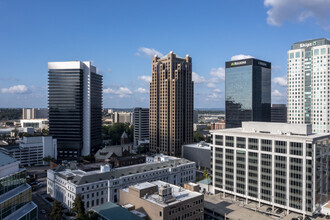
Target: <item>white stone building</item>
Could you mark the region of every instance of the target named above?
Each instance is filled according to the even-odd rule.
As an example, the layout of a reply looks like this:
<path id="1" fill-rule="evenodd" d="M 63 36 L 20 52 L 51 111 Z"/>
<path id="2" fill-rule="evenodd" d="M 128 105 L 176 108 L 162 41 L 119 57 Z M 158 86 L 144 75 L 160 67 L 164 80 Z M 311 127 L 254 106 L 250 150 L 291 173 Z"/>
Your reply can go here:
<path id="1" fill-rule="evenodd" d="M 293 211 L 305 215 L 311 215 L 316 212 L 320 211 L 321 207 L 330 199 L 329 191 L 330 147 L 330 134 L 318 134 L 312 133 L 312 126 L 307 124 L 265 123 L 263 122 L 243 122 L 242 127 L 229 129 L 211 131 L 213 137 L 213 141 L 211 154 L 212 160 L 212 181 L 214 193 L 222 192 L 226 194 L 230 194 L 237 198 L 243 199 L 247 202 L 251 200 L 266 204 L 289 211 Z"/>
<path id="2" fill-rule="evenodd" d="M 184 159 L 169 157 L 165 160 L 131 166 L 112 169 L 107 165 L 101 166 L 100 170 L 87 172 L 80 170 L 71 170 L 65 167 L 58 167 L 52 170 L 48 170 L 47 177 L 47 193 L 54 198 L 64 204 L 70 209 L 77 194 L 81 194 L 86 209 L 94 207 L 110 201 L 115 202 L 119 202 L 119 190 L 128 186 L 143 182 L 159 180 L 167 182 L 175 185 L 179 185 L 183 186 L 184 183 L 195 181 L 195 174 L 196 168 L 195 163 Z"/>

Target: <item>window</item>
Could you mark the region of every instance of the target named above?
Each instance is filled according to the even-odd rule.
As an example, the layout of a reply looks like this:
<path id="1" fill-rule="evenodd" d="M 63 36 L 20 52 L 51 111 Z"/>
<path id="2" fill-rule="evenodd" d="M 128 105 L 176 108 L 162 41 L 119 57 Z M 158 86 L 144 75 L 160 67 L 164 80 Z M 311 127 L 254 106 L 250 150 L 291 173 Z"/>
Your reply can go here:
<path id="1" fill-rule="evenodd" d="M 294 53 L 290 53 L 290 59 L 294 58 Z"/>
<path id="2" fill-rule="evenodd" d="M 319 55 L 319 49 L 314 49 L 314 55 Z"/>
<path id="3" fill-rule="evenodd" d="M 326 48 L 321 48 L 321 55 L 327 54 L 326 53 Z"/>
<path id="4" fill-rule="evenodd" d="M 159 216 L 162 216 L 162 212 L 160 210 Z"/>
<path id="5" fill-rule="evenodd" d="M 226 139 L 226 146 L 231 147 L 235 146 L 234 145 L 234 137 L 230 136 L 226 136 L 225 141 Z"/>
<path id="6" fill-rule="evenodd" d="M 300 58 L 300 52 L 296 52 L 295 56 L 296 54 L 296 58 Z"/>

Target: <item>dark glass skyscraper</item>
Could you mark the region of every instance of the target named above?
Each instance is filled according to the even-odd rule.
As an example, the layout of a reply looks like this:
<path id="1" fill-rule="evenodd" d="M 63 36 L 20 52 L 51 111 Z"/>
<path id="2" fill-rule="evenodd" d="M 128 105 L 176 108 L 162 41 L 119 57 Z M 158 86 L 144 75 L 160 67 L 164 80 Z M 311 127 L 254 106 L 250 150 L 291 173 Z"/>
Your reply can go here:
<path id="1" fill-rule="evenodd" d="M 49 101 L 49 134 L 58 140 L 58 158 L 76 158 L 80 156 L 85 156 L 93 152 L 102 144 L 101 128 L 102 124 L 102 76 L 96 73 L 96 67 L 89 62 L 71 61 L 73 62 L 52 62 L 48 63 L 49 73 L 49 91 L 48 95 Z"/>
<path id="2" fill-rule="evenodd" d="M 226 128 L 242 127 L 242 121 L 258 121 L 271 122 L 271 63 L 252 58 L 248 59 L 226 62 L 226 76 L 225 80 L 226 98 L 226 106 L 225 110 L 226 114 Z"/>

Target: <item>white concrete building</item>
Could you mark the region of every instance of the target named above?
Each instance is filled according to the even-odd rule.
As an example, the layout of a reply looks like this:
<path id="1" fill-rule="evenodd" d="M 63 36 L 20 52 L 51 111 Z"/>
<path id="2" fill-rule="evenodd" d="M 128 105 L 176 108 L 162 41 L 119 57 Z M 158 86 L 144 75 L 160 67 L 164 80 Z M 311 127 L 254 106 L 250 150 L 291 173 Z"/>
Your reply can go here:
<path id="1" fill-rule="evenodd" d="M 47 124 L 49 124 L 48 119 L 23 119 L 25 120 L 20 120 L 21 127 L 24 128 L 32 128 L 41 130 L 43 129 L 47 129 L 47 130 L 49 129 L 49 125 Z"/>
<path id="2" fill-rule="evenodd" d="M 258 122 L 243 122 L 242 127 L 229 129 L 211 131 L 213 137 L 212 152 L 212 179 L 214 193 L 222 192 L 230 194 L 243 199 L 247 202 L 251 200 L 266 204 L 305 215 L 311 215 L 316 212 L 320 211 L 321 207 L 330 199 L 329 191 L 330 147 L 330 134 L 313 134 L 311 125 L 303 124 L 270 123 Z"/>
<path id="3" fill-rule="evenodd" d="M 86 209 L 94 207 L 110 201 L 113 202 L 118 202 L 119 198 L 119 190 L 128 186 L 143 182 L 150 181 L 161 180 L 175 185 L 179 185 L 183 186 L 184 183 L 190 182 L 195 180 L 195 172 L 196 170 L 195 163 L 185 159 L 165 157 L 164 160 L 131 166 L 112 169 L 107 165 L 101 166 L 100 171 L 94 171 L 86 172 L 82 170 L 71 170 L 65 167 L 58 167 L 52 170 L 48 170 L 47 175 L 47 193 L 54 198 L 64 204 L 70 209 L 77 194 L 81 194 Z"/>
<path id="4" fill-rule="evenodd" d="M 330 92 L 330 41 L 325 38 L 321 38 L 294 43 L 291 48 L 287 53 L 287 119 L 289 123 L 298 124 L 312 124 L 313 132 L 318 133 L 330 133 L 330 113 L 329 109 L 330 105 L 330 100 L 329 96 Z"/>
<path id="5" fill-rule="evenodd" d="M 114 115 L 114 123 L 128 123 L 133 124 L 133 113 L 131 112 L 115 112 L 113 113 Z"/>
<path id="6" fill-rule="evenodd" d="M 43 158 L 49 156 L 57 160 L 57 140 L 52 138 L 51 136 L 37 136 L 35 137 L 24 137 L 20 140 L 19 145 L 0 147 L 0 151 L 14 158 L 18 161 L 20 161 L 20 164 L 24 166 L 44 165 L 48 162 L 43 161 Z"/>

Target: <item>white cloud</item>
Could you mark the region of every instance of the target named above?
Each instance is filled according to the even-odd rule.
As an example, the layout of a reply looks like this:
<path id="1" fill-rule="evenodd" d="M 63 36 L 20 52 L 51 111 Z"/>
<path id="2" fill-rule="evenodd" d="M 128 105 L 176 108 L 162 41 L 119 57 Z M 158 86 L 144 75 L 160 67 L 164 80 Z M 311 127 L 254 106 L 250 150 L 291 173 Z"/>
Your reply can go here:
<path id="1" fill-rule="evenodd" d="M 238 54 L 239 55 L 235 55 L 231 57 L 231 61 L 239 60 L 251 58 L 255 58 L 254 57 L 250 55 Z"/>
<path id="2" fill-rule="evenodd" d="M 275 97 L 283 97 L 284 96 L 279 90 L 275 89 L 276 90 L 273 90 L 271 95 Z"/>
<path id="3" fill-rule="evenodd" d="M 220 89 L 214 89 L 213 92 L 218 93 L 222 92 L 221 91 Z"/>
<path id="4" fill-rule="evenodd" d="M 194 72 L 192 72 L 192 80 L 196 83 L 202 83 L 206 82 L 206 79 L 202 76 L 201 76 Z"/>
<path id="5" fill-rule="evenodd" d="M 207 95 L 206 99 L 207 101 L 212 100 L 219 99 L 220 97 L 220 95 L 216 93 L 212 93 L 208 95 Z"/>
<path id="6" fill-rule="evenodd" d="M 139 76 L 138 79 L 146 82 L 149 83 L 151 82 L 152 77 L 150 76 L 142 75 L 144 76 Z"/>
<path id="7" fill-rule="evenodd" d="M 14 85 L 16 86 L 12 86 L 8 88 L 2 88 L 1 91 L 3 93 L 20 94 L 27 93 L 28 91 L 28 90 L 27 86 L 23 85 Z"/>
<path id="8" fill-rule="evenodd" d="M 137 50 L 139 51 L 135 54 L 138 56 L 144 55 L 145 56 L 150 57 L 154 57 L 156 55 L 160 57 L 165 56 L 162 53 L 152 48 L 141 47 Z"/>
<path id="9" fill-rule="evenodd" d="M 209 84 L 208 82 L 206 86 L 209 88 L 216 88 L 216 85 L 214 83 L 210 82 Z"/>
<path id="10" fill-rule="evenodd" d="M 135 90 L 136 92 L 144 94 L 149 93 L 149 91 L 147 89 L 143 88 L 137 88 L 139 89 Z"/>
<path id="11" fill-rule="evenodd" d="M 276 77 L 272 79 L 272 83 L 273 81 L 274 83 L 279 85 L 282 86 L 287 86 L 287 78 L 285 77 Z"/>
<path id="12" fill-rule="evenodd" d="M 311 17 L 315 18 L 318 24 L 325 28 L 330 28 L 329 23 L 330 0 L 265 0 L 264 5 L 269 8 L 270 8 L 267 12 L 268 17 L 267 18 L 267 24 L 275 26 L 281 26 L 286 20 L 302 22 Z"/>
<path id="13" fill-rule="evenodd" d="M 107 88 L 103 90 L 104 95 L 105 94 L 109 94 L 118 95 L 120 98 L 127 97 L 133 94 L 131 90 L 126 87 L 119 87 L 119 89 L 114 90 L 116 89 Z"/>
<path id="14" fill-rule="evenodd" d="M 212 68 L 210 74 L 212 76 L 216 77 L 221 80 L 225 80 L 225 69 L 221 67 L 217 68 Z"/>

